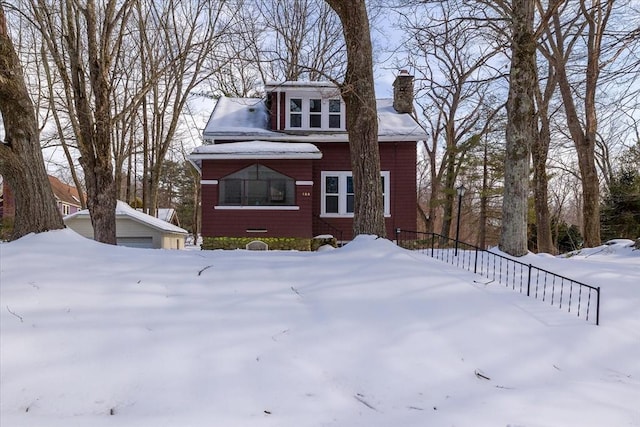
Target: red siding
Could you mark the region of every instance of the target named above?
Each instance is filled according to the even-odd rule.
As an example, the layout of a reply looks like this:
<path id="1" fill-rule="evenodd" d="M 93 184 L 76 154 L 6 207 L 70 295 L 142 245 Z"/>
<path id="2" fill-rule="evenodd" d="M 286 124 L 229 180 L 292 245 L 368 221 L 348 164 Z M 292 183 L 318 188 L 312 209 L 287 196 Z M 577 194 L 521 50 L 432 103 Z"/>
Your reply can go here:
<path id="1" fill-rule="evenodd" d="M 247 236 L 264 237 L 312 237 L 312 207 L 311 194 L 314 187 L 306 185 L 296 185 L 296 205 L 300 210 L 242 209 L 214 209 L 218 204 L 218 185 L 206 184 L 202 186 L 202 232 L 204 236 L 241 237 Z M 311 160 L 261 160 L 259 163 L 288 176 L 297 181 L 311 181 L 312 175 Z M 218 180 L 229 174 L 256 163 L 256 161 L 244 160 L 204 160 L 202 171 L 204 180 Z M 267 231 L 258 233 L 246 231 L 254 229 Z"/>
<path id="2" fill-rule="evenodd" d="M 319 220 L 321 201 L 321 171 L 351 171 L 348 143 L 315 143 L 323 154 L 323 158 L 318 160 L 260 160 L 259 163 L 286 175 L 298 181 L 314 181 L 314 186 L 304 185 L 296 186 L 296 203 L 300 210 L 280 210 L 214 209 L 218 202 L 218 185 L 203 184 L 202 195 L 202 204 L 203 216 L 202 231 L 204 236 L 217 236 L 240 237 L 246 236 L 291 237 L 311 237 L 316 235 L 329 233 L 340 239 L 336 229 L 342 231 L 342 240 L 352 240 L 352 218 L 323 218 Z M 417 221 L 416 192 L 416 145 L 410 142 L 392 143 L 380 143 L 381 169 L 390 171 L 390 217 L 386 218 L 387 238 L 394 239 L 395 228 L 415 229 Z M 202 176 L 203 180 L 218 180 L 229 174 L 256 163 L 250 160 L 203 160 Z M 247 229 L 266 229 L 266 233 L 250 233 Z"/>
<path id="3" fill-rule="evenodd" d="M 278 129 L 277 124 L 277 115 L 276 110 L 278 105 L 277 102 L 277 93 L 273 92 L 268 95 L 269 97 L 269 111 L 270 117 L 269 124 L 270 122 L 270 127 L 273 131 Z"/>
<path id="4" fill-rule="evenodd" d="M 278 129 L 279 130 L 283 130 L 285 129 L 286 117 L 287 112 L 288 114 L 286 103 L 286 95 L 283 91 L 280 94 L 280 125 Z"/>
<path id="5" fill-rule="evenodd" d="M 385 219 L 387 234 L 388 239 L 395 239 L 395 229 L 400 228 L 414 230 L 417 224 L 417 183 L 416 168 L 417 156 L 415 143 L 403 142 L 399 143 L 385 142 L 379 144 L 381 164 L 381 170 L 390 171 L 390 216 Z M 314 189 L 313 208 L 315 215 L 319 215 L 321 207 L 321 171 L 351 171 L 350 157 L 347 143 L 322 143 L 316 144 L 323 154 L 323 158 L 314 163 Z M 341 231 L 343 240 L 351 240 L 353 236 L 353 218 L 324 218 L 316 223 L 314 234 L 332 233 L 331 229 L 322 223 L 327 223 Z"/>

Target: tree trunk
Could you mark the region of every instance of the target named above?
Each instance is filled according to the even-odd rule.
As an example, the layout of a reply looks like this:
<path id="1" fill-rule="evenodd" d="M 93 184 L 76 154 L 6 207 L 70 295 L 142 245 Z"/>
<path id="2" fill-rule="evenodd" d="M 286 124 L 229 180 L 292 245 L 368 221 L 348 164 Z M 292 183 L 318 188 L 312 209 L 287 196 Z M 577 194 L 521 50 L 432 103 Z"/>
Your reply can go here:
<path id="1" fill-rule="evenodd" d="M 512 256 L 524 256 L 527 252 L 527 210 L 530 146 L 535 137 L 534 87 L 537 83 L 535 62 L 536 42 L 533 31 L 535 2 L 531 0 L 512 0 L 512 45 L 509 92 L 507 103 L 507 110 L 505 176 L 502 217 L 502 228 L 499 248 Z"/>
<path id="2" fill-rule="evenodd" d="M 456 171 L 455 165 L 456 155 L 456 146 L 454 142 L 447 142 L 447 150 L 443 160 L 446 164 L 445 177 L 445 181 L 443 187 L 443 220 L 440 235 L 450 238 L 453 221 L 454 204 Z M 451 140 L 448 132 L 447 134 L 447 140 Z"/>
<path id="3" fill-rule="evenodd" d="M 551 137 L 549 111 L 549 103 L 555 89 L 555 75 L 551 66 L 549 66 L 546 86 L 543 94 L 538 87 L 536 91 L 540 129 L 538 133 L 538 138 L 534 142 L 532 147 L 534 198 L 536 221 L 537 252 L 554 254 L 557 252 L 553 242 L 550 215 L 548 201 L 548 181 L 546 171 L 546 165 Z"/>
<path id="4" fill-rule="evenodd" d="M 600 60 L 602 49 L 602 41 L 609 18 L 614 4 L 614 0 L 595 0 L 588 3 L 580 1 L 581 12 L 586 21 L 586 34 L 583 34 L 586 42 L 586 56 L 587 62 L 585 71 L 584 98 L 584 121 L 580 120 L 574 97 L 574 90 L 569 81 L 566 62 L 572 46 L 570 42 L 566 53 L 564 49 L 564 37 L 563 28 L 558 13 L 554 14 L 553 21 L 557 42 L 553 56 L 553 64 L 558 76 L 558 82 L 567 120 L 567 126 L 576 149 L 582 184 L 582 216 L 584 243 L 586 247 L 595 247 L 601 244 L 600 229 L 599 182 L 595 158 L 595 148 L 597 129 L 597 121 L 596 90 L 600 73 Z"/>
<path id="5" fill-rule="evenodd" d="M 80 144 L 82 156 L 79 160 L 85 172 L 85 181 L 87 193 L 87 205 L 90 212 L 95 241 L 116 245 L 116 228 L 115 217 L 116 201 L 111 152 L 111 120 L 110 100 L 111 84 L 109 80 L 109 72 L 111 65 L 111 59 L 102 43 L 106 43 L 106 40 L 98 40 L 96 36 L 101 33 L 98 27 L 98 17 L 94 1 L 90 0 L 82 11 L 86 24 L 88 62 L 90 85 L 94 106 L 89 106 L 87 99 L 75 99 L 82 138 L 84 144 Z M 83 72 L 81 52 L 76 50 L 71 57 L 74 85 L 79 97 L 86 97 L 84 81 L 78 80 L 77 74 Z M 114 7 L 114 3 L 110 2 L 108 8 Z"/>
<path id="6" fill-rule="evenodd" d="M 372 49 L 368 17 L 364 0 L 326 0 L 339 17 L 342 22 L 348 60 L 345 80 L 341 88 L 342 95 L 346 105 L 346 121 L 349 140 L 354 189 L 354 220 L 353 227 L 354 235 L 367 234 L 386 236 L 380 170 L 380 163 L 378 141 L 378 124 L 372 63 Z"/>
<path id="7" fill-rule="evenodd" d="M 26 87 L 22 69 L 7 30 L 4 9 L 0 3 L 0 110 L 3 119 L 5 139 L 0 145 L 0 172 L 6 180 L 15 197 L 15 219 L 12 238 L 18 238 L 32 232 L 41 232 L 65 228 L 49 182 L 39 142 L 39 135 L 34 108 Z"/>
<path id="8" fill-rule="evenodd" d="M 478 246 L 483 249 L 486 248 L 486 231 L 487 225 L 488 185 L 488 153 L 487 141 L 486 137 L 484 141 L 482 187 L 480 199 L 479 220 Z"/>

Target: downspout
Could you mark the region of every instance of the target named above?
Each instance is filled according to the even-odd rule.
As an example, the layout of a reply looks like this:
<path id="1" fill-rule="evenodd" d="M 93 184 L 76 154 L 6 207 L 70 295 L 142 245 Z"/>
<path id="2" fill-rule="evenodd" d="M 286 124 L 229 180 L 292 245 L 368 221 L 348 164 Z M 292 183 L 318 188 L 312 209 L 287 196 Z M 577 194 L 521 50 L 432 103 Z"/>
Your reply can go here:
<path id="1" fill-rule="evenodd" d="M 396 227 L 397 207 L 397 177 L 394 177 L 393 182 L 393 191 L 389 190 L 393 195 L 393 206 L 391 203 L 391 199 L 390 200 L 390 207 L 392 206 L 392 213 L 393 211 L 392 217 L 393 229 L 397 228 Z M 398 142 L 394 142 L 394 152 L 393 150 L 394 158 L 394 166 L 393 170 L 395 175 L 397 172 L 397 152 Z M 390 193 L 389 197 L 392 198 Z"/>
<path id="2" fill-rule="evenodd" d="M 278 87 L 276 94 L 276 100 L 277 98 L 276 105 L 276 109 L 277 113 L 276 114 L 277 118 L 276 123 L 276 129 L 273 130 L 279 131 L 280 129 L 280 122 L 281 116 L 280 107 L 281 109 L 280 102 L 280 88 Z"/>

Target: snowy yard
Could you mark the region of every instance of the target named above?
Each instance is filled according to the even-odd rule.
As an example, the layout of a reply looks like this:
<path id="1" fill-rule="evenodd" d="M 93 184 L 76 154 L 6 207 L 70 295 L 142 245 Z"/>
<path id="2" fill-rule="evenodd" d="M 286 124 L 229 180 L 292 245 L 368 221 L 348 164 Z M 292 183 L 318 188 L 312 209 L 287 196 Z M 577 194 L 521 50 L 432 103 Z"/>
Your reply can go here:
<path id="1" fill-rule="evenodd" d="M 96 244 L 67 230 L 29 236 L 12 243 L 0 244 L 0 426 L 94 427 L 105 426 L 276 426 L 280 427 L 329 426 L 474 426 L 640 426 L 640 252 L 621 244 L 591 249 L 568 259 L 529 254 L 525 261 L 602 289 L 601 326 L 593 325 L 569 313 L 495 284 L 475 283 L 475 275 L 398 248 L 388 241 L 363 235 L 342 249 L 319 252 L 175 251 L 133 249 Z"/>

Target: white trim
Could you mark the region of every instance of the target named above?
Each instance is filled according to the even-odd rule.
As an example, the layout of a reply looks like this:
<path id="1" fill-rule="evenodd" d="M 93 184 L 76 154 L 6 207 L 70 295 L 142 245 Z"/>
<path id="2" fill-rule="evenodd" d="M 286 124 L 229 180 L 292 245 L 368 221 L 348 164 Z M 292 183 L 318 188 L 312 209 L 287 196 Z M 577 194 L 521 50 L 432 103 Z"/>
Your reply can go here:
<path id="1" fill-rule="evenodd" d="M 241 206 L 216 205 L 213 209 L 220 210 L 287 210 L 291 211 L 296 210 L 300 210 L 300 206 Z"/>
<path id="2" fill-rule="evenodd" d="M 314 182 L 312 181 L 295 181 L 295 185 L 298 186 L 313 186 Z"/>
<path id="3" fill-rule="evenodd" d="M 340 133 L 345 133 L 345 138 L 349 139 L 346 133 L 346 105 L 338 93 L 331 92 L 325 93 L 314 91 L 310 93 L 307 91 L 299 91 L 297 87 L 295 91 L 287 91 L 285 98 L 285 126 L 284 130 L 294 131 L 317 132 L 322 133 L 328 131 Z M 291 127 L 291 99 L 301 99 L 301 111 L 292 113 L 301 115 L 301 127 Z M 310 99 L 321 99 L 321 113 L 311 113 L 310 108 Z M 329 114 L 336 115 L 340 114 L 340 128 L 329 128 Z M 340 100 L 340 113 L 329 113 L 329 100 Z M 310 116 L 315 114 L 321 116 L 321 127 L 310 127 Z M 306 134 L 304 140 L 308 140 Z"/>
<path id="4" fill-rule="evenodd" d="M 352 176 L 352 171 L 321 171 L 321 206 L 320 217 L 353 217 L 353 212 L 347 212 L 347 195 L 346 190 L 347 182 L 347 178 Z M 326 213 L 326 177 L 329 176 L 338 177 L 338 213 Z M 384 204 L 384 217 L 391 217 L 390 204 L 390 171 L 381 171 L 381 177 L 384 177 L 384 186 L 383 190 Z"/>
<path id="5" fill-rule="evenodd" d="M 276 153 L 278 152 L 268 153 L 264 153 L 213 153 L 191 154 L 188 159 L 193 160 L 220 159 L 224 160 L 235 159 L 256 159 L 258 160 L 263 159 L 322 159 L 322 152 L 288 152 Z"/>
<path id="6" fill-rule="evenodd" d="M 201 185 L 218 185 L 219 181 L 217 180 L 202 180 L 200 181 Z"/>
<path id="7" fill-rule="evenodd" d="M 342 214 L 328 213 L 330 214 L 324 213 L 322 213 L 318 216 L 321 218 L 353 218 L 354 214 L 352 213 Z M 391 218 L 391 214 L 384 213 L 384 217 L 387 218 Z"/>

